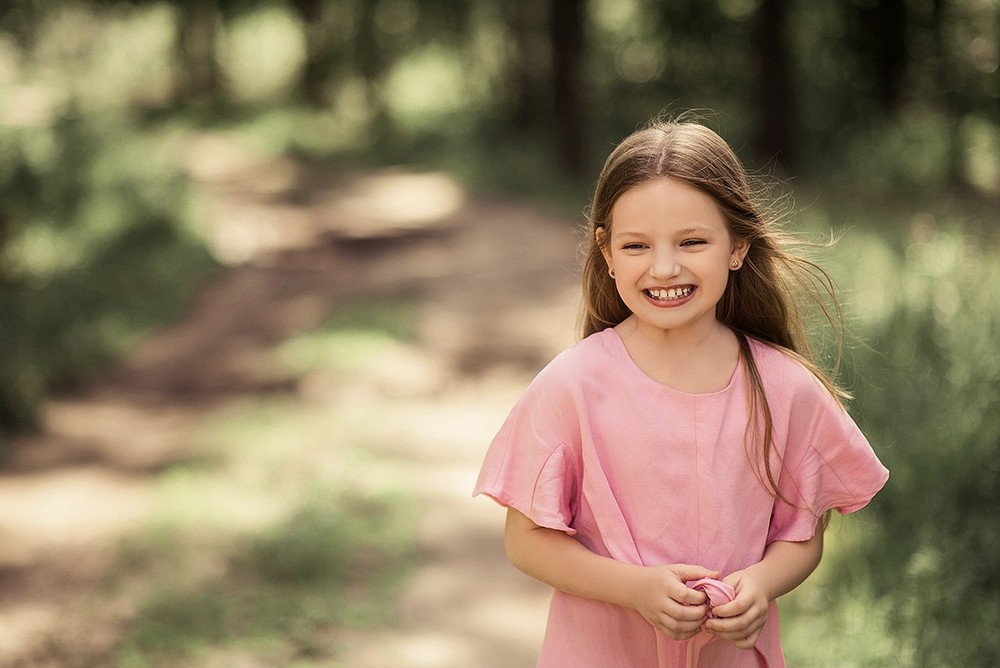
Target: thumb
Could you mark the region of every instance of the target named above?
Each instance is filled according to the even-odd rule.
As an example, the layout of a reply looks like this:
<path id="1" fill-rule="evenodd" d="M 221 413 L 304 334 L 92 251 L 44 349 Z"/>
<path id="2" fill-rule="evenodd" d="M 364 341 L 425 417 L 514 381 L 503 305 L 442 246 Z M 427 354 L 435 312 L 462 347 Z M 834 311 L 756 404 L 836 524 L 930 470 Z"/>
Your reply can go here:
<path id="1" fill-rule="evenodd" d="M 673 571 L 682 582 L 686 582 L 703 578 L 718 578 L 721 574 L 717 571 L 711 571 L 704 567 L 700 566 L 684 564 L 676 564 L 671 567 Z"/>
<path id="2" fill-rule="evenodd" d="M 683 591 L 674 599 L 685 605 L 702 605 L 708 601 L 707 595 L 703 592 L 687 587 L 685 583 L 703 578 L 717 578 L 719 573 L 700 566 L 684 564 L 676 564 L 671 567 L 674 574 L 680 580 L 683 585 Z"/>

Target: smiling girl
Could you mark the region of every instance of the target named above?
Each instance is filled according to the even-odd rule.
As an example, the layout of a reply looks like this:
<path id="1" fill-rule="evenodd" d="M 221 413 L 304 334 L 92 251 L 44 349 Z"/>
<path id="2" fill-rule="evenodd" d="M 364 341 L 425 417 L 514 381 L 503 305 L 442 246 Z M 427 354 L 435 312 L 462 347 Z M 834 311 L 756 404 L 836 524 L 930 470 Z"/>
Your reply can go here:
<path id="1" fill-rule="evenodd" d="M 698 122 L 657 122 L 625 139 L 609 156 L 595 190 L 583 276 L 584 338 L 541 370 L 512 411 L 487 451 L 476 489 L 507 507 L 506 551 L 514 566 L 555 588 L 538 666 L 586 668 L 713 666 L 730 668 L 784 665 L 775 600 L 803 582 L 822 558 L 823 515 L 832 508 L 846 514 L 863 508 L 887 481 L 888 473 L 838 400 L 845 395 L 812 363 L 797 306 L 798 291 L 829 282 L 818 267 L 793 254 L 752 193 L 743 167 L 723 139 Z"/>

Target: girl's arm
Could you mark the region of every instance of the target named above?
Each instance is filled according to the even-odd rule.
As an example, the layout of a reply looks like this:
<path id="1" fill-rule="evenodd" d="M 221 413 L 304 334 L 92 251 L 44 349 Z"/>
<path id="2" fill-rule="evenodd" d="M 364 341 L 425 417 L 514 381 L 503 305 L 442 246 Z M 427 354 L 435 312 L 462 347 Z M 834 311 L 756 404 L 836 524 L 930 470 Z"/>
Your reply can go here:
<path id="1" fill-rule="evenodd" d="M 813 538 L 800 542 L 776 541 L 766 548 L 764 556 L 760 562 L 727 576 L 724 581 L 733 586 L 737 595 L 732 602 L 713 608 L 712 612 L 718 618 L 709 620 L 705 625 L 706 630 L 721 638 L 729 640 L 742 649 L 749 649 L 753 647 L 767 618 L 769 602 L 793 590 L 805 580 L 819 564 L 822 555 L 824 523 L 821 519 Z"/>
<path id="2" fill-rule="evenodd" d="M 681 640 L 692 637 L 698 633 L 707 616 L 706 595 L 685 586 L 686 581 L 720 575 L 702 567 L 679 564 L 655 567 L 646 567 L 625 563 L 595 554 L 565 532 L 538 526 L 519 511 L 509 507 L 505 531 L 505 545 L 508 558 L 519 570 L 568 594 L 607 602 L 636 611 L 655 627 L 674 639 Z"/>

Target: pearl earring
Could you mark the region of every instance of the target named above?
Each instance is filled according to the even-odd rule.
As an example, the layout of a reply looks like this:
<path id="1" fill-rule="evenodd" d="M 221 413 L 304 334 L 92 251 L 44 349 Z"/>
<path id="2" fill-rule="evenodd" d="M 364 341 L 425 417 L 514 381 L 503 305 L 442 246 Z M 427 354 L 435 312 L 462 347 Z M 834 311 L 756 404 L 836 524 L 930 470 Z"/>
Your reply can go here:
<path id="1" fill-rule="evenodd" d="M 609 270 L 609 274 L 612 279 L 614 279 L 616 276 L 614 268 L 610 268 Z"/>

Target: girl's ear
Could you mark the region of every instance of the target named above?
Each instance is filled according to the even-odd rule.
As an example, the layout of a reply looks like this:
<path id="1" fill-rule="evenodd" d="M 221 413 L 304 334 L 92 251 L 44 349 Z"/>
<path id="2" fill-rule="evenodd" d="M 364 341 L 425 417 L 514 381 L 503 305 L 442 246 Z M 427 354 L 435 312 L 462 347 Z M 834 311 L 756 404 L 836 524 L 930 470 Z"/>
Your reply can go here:
<path id="1" fill-rule="evenodd" d="M 730 259 L 731 263 L 735 262 L 739 265 L 742 265 L 749 250 L 749 242 L 745 240 L 737 240 L 734 241 Z"/>
<path id="2" fill-rule="evenodd" d="M 600 227 L 595 230 L 595 242 L 597 246 L 601 251 L 609 268 L 611 267 L 611 260 L 610 245 L 606 236 L 606 230 L 602 227 Z"/>

